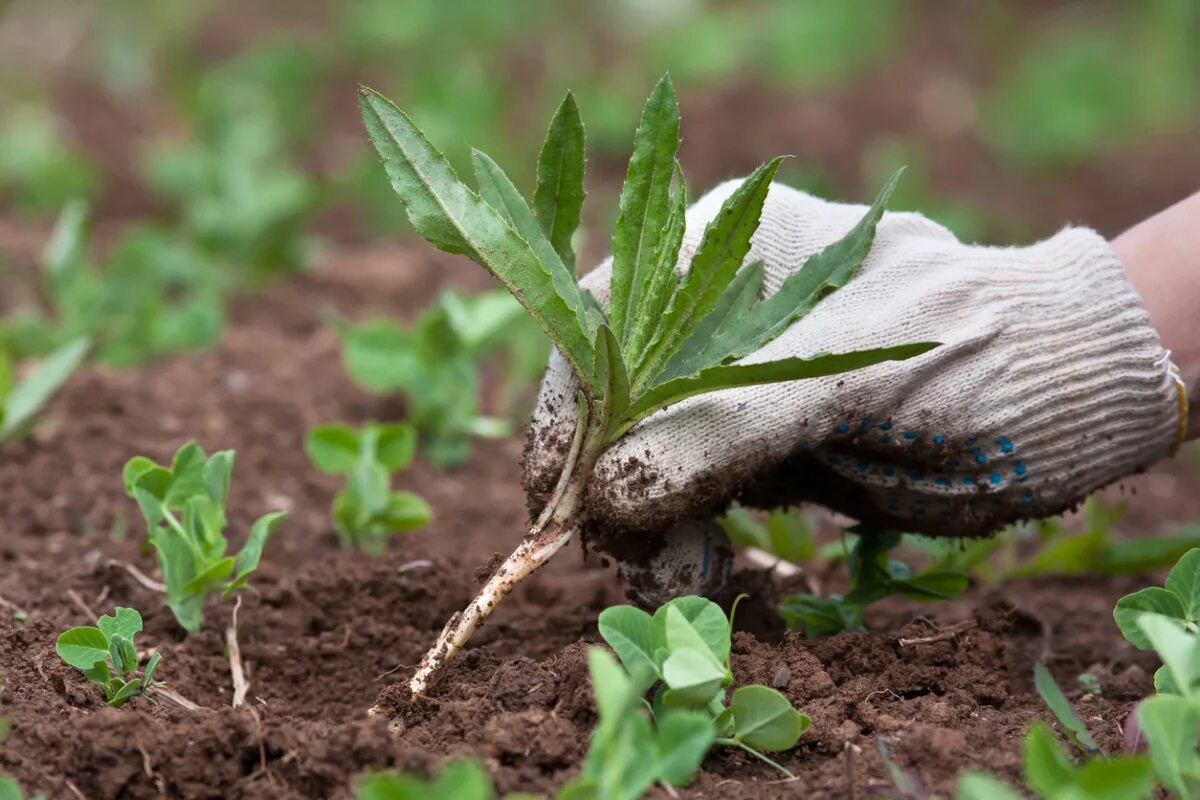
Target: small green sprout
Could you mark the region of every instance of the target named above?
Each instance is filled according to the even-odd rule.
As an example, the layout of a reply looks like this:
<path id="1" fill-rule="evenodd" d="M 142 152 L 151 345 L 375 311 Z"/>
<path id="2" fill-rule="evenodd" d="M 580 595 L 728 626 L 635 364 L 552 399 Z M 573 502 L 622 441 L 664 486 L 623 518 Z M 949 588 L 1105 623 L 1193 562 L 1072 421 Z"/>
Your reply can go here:
<path id="1" fill-rule="evenodd" d="M 391 490 L 392 473 L 407 468 L 415 453 L 416 435 L 411 425 L 368 423 L 358 432 L 343 424 L 320 425 L 309 431 L 305 441 L 305 450 L 313 464 L 323 472 L 346 476 L 346 487 L 335 497 L 331 516 L 343 548 L 358 548 L 373 554 L 382 553 L 390 535 L 415 529 L 428 523 L 432 515 L 430 508 L 421 497 L 409 492 Z"/>
<path id="2" fill-rule="evenodd" d="M 533 384 L 543 371 L 549 349 L 544 335 L 507 291 L 496 290 L 465 297 L 450 291 L 443 292 L 437 303 L 422 313 L 409 330 L 382 318 L 353 326 L 338 322 L 344 366 L 355 383 L 374 393 L 403 393 L 409 420 L 420 433 L 424 457 L 440 467 L 454 467 L 469 458 L 471 437 L 496 438 L 511 433 L 507 419 L 480 416 L 480 368 L 484 359 L 502 350 L 506 362 L 504 394 L 514 395 L 525 385 Z"/>
<path id="3" fill-rule="evenodd" d="M 1154 649 L 1154 644 L 1143 628 L 1145 615 L 1150 614 L 1157 618 L 1163 618 L 1180 628 L 1194 634 L 1200 631 L 1200 548 L 1195 548 L 1184 554 L 1170 571 L 1163 587 L 1149 587 L 1124 596 L 1118 600 L 1113 613 L 1115 622 L 1127 640 L 1140 650 Z"/>
<path id="4" fill-rule="evenodd" d="M 741 505 L 734 503 L 717 521 L 735 548 L 754 547 L 787 562 L 799 564 L 812 558 L 816 552 L 813 520 L 794 507 L 774 508 L 767 516 L 765 522 L 760 521 Z"/>
<path id="5" fill-rule="evenodd" d="M 850 528 L 844 535 L 844 551 L 850 575 L 850 591 L 845 596 L 833 595 L 822 597 L 808 593 L 787 596 L 781 601 L 780 612 L 789 626 L 802 628 L 806 635 L 813 638 L 861 629 L 865 610 L 872 604 L 892 594 L 923 602 L 932 602 L 952 599 L 962 593 L 968 585 L 968 576 L 954 566 L 936 563 L 916 573 L 904 562 L 890 558 L 891 551 L 903 542 L 917 539 L 892 532 L 869 530 L 860 525 Z"/>
<path id="6" fill-rule="evenodd" d="M 6 352 L 0 347 L 0 443 L 12 441 L 28 433 L 37 413 L 70 376 L 86 355 L 89 345 L 87 339 L 81 338 L 68 343 L 54 351 L 21 380 L 14 379 L 14 370 Z"/>
<path id="7" fill-rule="evenodd" d="M 96 626 L 84 626 L 72 628 L 59 635 L 55 649 L 60 658 L 68 665 L 81 670 L 88 681 L 101 687 L 108 705 L 119 707 L 134 697 L 146 695 L 160 660 L 158 652 L 150 656 L 139 676 L 140 660 L 135 647 L 135 636 L 143 630 L 142 618 L 136 610 L 117 606 L 113 616 L 105 615 L 98 619 Z"/>
<path id="8" fill-rule="evenodd" d="M 762 753 L 793 748 L 810 723 L 809 717 L 797 711 L 779 691 L 759 685 L 742 686 L 732 691 L 725 705 L 727 691 L 734 680 L 730 669 L 731 623 L 719 606 L 700 596 L 685 596 L 668 602 L 651 615 L 628 604 L 609 608 L 599 615 L 599 632 L 620 658 L 639 696 L 656 687 L 652 706 L 656 717 L 671 711 L 686 710 L 704 715 L 711 721 L 716 744 L 738 747 L 787 773 Z"/>
<path id="9" fill-rule="evenodd" d="M 169 467 L 157 464 L 148 458 L 139 456 L 129 460 L 123 470 L 126 492 L 138 503 L 147 524 L 149 542 L 153 547 L 167 587 L 167 604 L 181 626 L 190 633 L 199 632 L 203 619 L 203 606 L 208 593 L 219 589 L 223 598 L 246 587 L 249 576 L 256 570 L 266 541 L 286 515 L 280 511 L 261 516 L 252 526 L 243 547 L 236 557 L 226 554 L 228 544 L 223 534 L 226 523 L 225 512 L 234 460 L 234 451 L 221 451 L 209 456 L 194 442 L 188 442 L 176 452 Z"/>

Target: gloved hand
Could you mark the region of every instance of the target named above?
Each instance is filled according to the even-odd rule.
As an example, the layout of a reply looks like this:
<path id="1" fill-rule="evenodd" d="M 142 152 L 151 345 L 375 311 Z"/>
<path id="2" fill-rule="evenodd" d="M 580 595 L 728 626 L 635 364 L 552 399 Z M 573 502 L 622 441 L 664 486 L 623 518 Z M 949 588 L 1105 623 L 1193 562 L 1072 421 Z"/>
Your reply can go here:
<path id="1" fill-rule="evenodd" d="M 718 392 L 685 400 L 646 419 L 601 455 L 585 502 L 591 535 L 618 558 L 637 560 L 656 538 L 629 534 L 662 533 L 683 522 L 719 513 L 733 498 L 764 507 L 808 498 L 885 527 L 949 536 L 982 535 L 1012 520 L 1060 513 L 1097 488 L 1164 457 L 1180 442 L 1186 419 L 1186 395 L 1135 291 L 1107 242 L 1092 230 L 1071 227 L 1033 246 L 1004 248 L 964 245 L 944 228 L 917 213 L 886 213 L 869 256 L 856 277 L 745 362 L 935 340 L 943 346 L 909 361 L 888 362 L 843 375 Z M 764 292 L 770 293 L 809 256 L 841 237 L 863 216 L 866 207 L 831 203 L 778 184 L 772 186 L 748 259 L 765 262 Z M 575 383 L 565 362 L 555 353 L 550 362 L 529 433 L 524 478 L 532 506 L 539 506 L 557 477 L 575 419 Z M 731 181 L 711 191 L 690 208 L 678 272 L 684 273 L 705 226 L 739 182 Z M 582 281 L 606 304 L 610 260 Z"/>

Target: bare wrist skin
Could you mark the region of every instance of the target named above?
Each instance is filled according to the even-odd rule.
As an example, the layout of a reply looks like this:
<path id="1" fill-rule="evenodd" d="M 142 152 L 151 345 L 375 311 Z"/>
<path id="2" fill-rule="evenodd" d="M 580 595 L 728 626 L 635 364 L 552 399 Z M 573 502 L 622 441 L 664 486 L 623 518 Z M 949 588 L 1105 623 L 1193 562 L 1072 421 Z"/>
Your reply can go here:
<path id="1" fill-rule="evenodd" d="M 1125 231 L 1111 242 L 1135 289 L 1139 292 L 1162 343 L 1170 351 L 1187 387 L 1191 409 L 1187 433 L 1189 439 L 1200 437 L 1200 316 L 1200 191 Z"/>

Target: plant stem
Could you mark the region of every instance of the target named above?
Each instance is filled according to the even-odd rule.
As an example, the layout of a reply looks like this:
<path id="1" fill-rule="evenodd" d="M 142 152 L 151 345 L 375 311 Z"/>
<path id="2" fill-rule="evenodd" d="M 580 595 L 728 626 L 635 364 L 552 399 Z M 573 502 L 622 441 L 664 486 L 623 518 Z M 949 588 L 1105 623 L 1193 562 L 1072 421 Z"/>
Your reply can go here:
<path id="1" fill-rule="evenodd" d="M 591 434 L 587 414 L 581 412 L 573 441 L 558 482 L 546 507 L 518 547 L 493 573 L 481 591 L 464 610 L 451 618 L 431 649 L 426 653 L 408 684 L 413 697 L 423 696 L 443 668 L 461 649 L 476 629 L 513 589 L 544 564 L 569 542 L 578 525 L 578 517 L 587 483 L 602 445 L 600 437 Z"/>
<path id="2" fill-rule="evenodd" d="M 789 778 L 794 780 L 796 776 L 781 765 L 755 749 L 734 738 L 716 738 L 715 743 L 721 745 L 738 747 L 767 764 L 773 767 L 781 772 Z"/>

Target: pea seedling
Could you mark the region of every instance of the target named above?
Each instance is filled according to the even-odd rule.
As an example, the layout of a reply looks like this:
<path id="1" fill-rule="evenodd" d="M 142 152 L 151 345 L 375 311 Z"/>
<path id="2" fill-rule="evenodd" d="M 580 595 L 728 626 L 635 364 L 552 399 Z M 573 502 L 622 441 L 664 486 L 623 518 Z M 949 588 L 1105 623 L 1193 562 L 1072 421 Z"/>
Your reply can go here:
<path id="1" fill-rule="evenodd" d="M 562 548 L 579 528 L 587 485 L 601 452 L 654 411 L 696 395 L 736 387 L 830 375 L 925 353 L 936 344 L 920 343 L 751 364 L 735 363 L 781 333 L 854 275 L 870 249 L 878 221 L 898 174 L 890 180 L 865 216 L 845 237 L 814 256 L 771 297 L 758 302 L 763 280 L 762 264 L 742 265 L 781 157 L 759 167 L 727 200 L 707 229 L 682 281 L 675 276 L 685 225 L 687 197 L 676 155 L 679 143 L 679 111 L 671 81 L 665 76 L 650 95 L 637 131 L 614 234 L 609 306 L 606 312 L 576 281 L 572 237 L 580 222 L 584 191 L 584 130 L 576 102 L 569 93 L 554 116 L 539 159 L 532 209 L 500 167 L 486 153 L 472 153 L 479 194 L 462 183 L 446 160 L 405 113 L 373 90 L 361 89 L 360 104 L 365 126 L 415 230 L 438 249 L 468 256 L 500 280 L 542 328 L 579 380 L 576 433 L 550 501 L 520 545 L 493 574 L 475 600 L 450 622 L 409 681 L 417 696 L 504 596 Z"/>
<path id="2" fill-rule="evenodd" d="M 761 752 L 791 749 L 811 723 L 807 716 L 797 711 L 780 692 L 757 684 L 735 688 L 725 706 L 726 691 L 733 681 L 730 665 L 731 623 L 719 606 L 702 597 L 688 596 L 671 600 L 652 615 L 630 605 L 607 608 L 599 617 L 600 634 L 619 656 L 630 676 L 638 697 L 657 686 L 653 704 L 655 716 L 683 708 L 705 715 L 711 722 L 716 743 L 740 748 L 787 773 Z"/>
<path id="3" fill-rule="evenodd" d="M 250 575 L 256 570 L 266 541 L 286 515 L 280 511 L 261 516 L 252 526 L 243 547 L 235 557 L 226 554 L 228 544 L 223 534 L 226 523 L 225 511 L 234 459 L 234 451 L 221 451 L 209 456 L 193 441 L 177 450 L 168 468 L 141 456 L 130 459 L 123 470 L 126 492 L 136 501 L 147 523 L 149 541 L 155 550 L 167 589 L 167 604 L 181 626 L 189 633 L 199 632 L 203 619 L 203 606 L 208 593 L 219 589 L 223 598 L 245 587 Z"/>
<path id="4" fill-rule="evenodd" d="M 482 360 L 501 348 L 505 351 L 513 381 L 531 381 L 533 368 L 541 370 L 548 352 L 544 335 L 507 291 L 498 290 L 465 297 L 446 290 L 432 307 L 424 311 L 409 330 L 382 318 L 354 326 L 339 323 L 343 361 L 353 381 L 372 392 L 404 394 L 408 419 L 420 433 L 424 458 L 439 466 L 452 468 L 469 458 L 472 437 L 494 438 L 510 434 L 508 420 L 480 415 L 479 371 Z"/>
<path id="5" fill-rule="evenodd" d="M 142 618 L 136 610 L 117 606 L 113 616 L 102 615 L 95 626 L 74 627 L 58 635 L 55 651 L 65 663 L 82 671 L 88 681 L 101 687 L 108 705 L 118 707 L 137 696 L 144 696 L 152 685 L 153 676 L 160 661 L 160 654 L 154 653 L 138 675 L 140 660 L 135 647 L 135 636 L 143 630 Z"/>
<path id="6" fill-rule="evenodd" d="M 333 503 L 332 516 L 339 540 L 344 548 L 359 548 L 373 554 L 382 553 L 390 534 L 412 530 L 425 524 L 431 519 L 431 510 L 422 498 L 410 492 L 398 492 L 391 489 L 392 473 L 408 466 L 415 452 L 416 434 L 410 425 L 368 423 L 359 431 L 337 423 L 318 426 L 309 431 L 305 441 L 305 450 L 313 464 L 323 472 L 346 476 L 346 488 L 339 492 Z"/>

